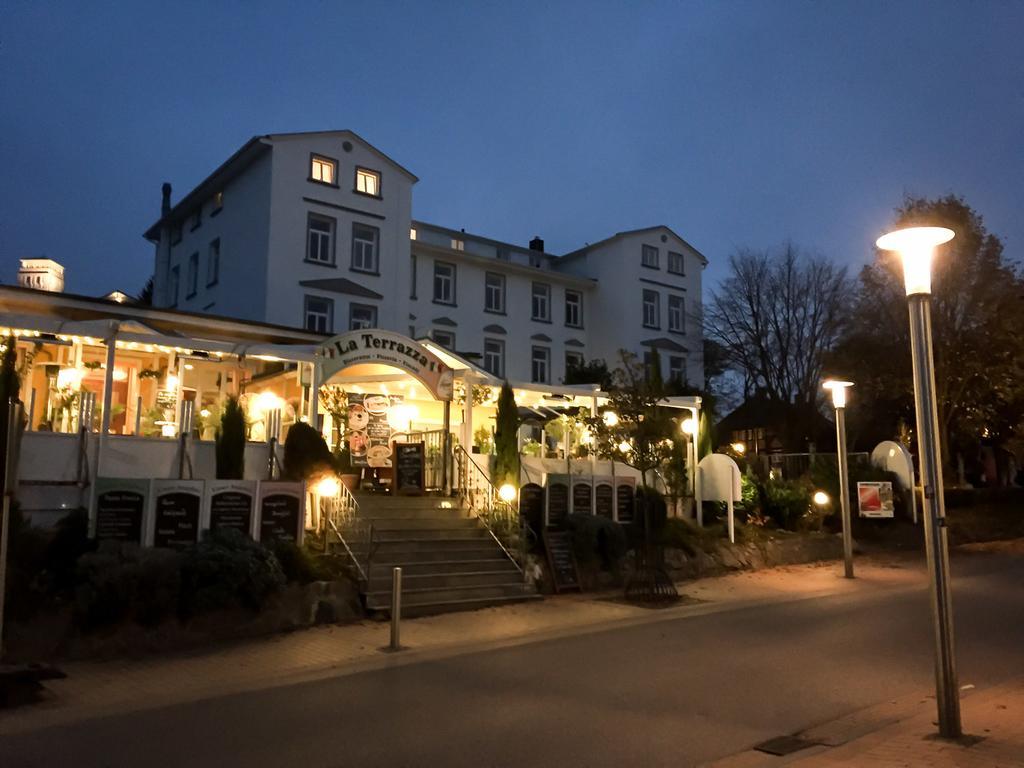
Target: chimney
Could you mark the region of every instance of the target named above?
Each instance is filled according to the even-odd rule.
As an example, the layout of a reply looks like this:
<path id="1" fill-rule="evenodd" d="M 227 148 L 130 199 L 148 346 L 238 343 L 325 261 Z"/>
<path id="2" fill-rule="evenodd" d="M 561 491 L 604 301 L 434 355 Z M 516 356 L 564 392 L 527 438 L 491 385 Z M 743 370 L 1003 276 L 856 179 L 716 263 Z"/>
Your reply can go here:
<path id="1" fill-rule="evenodd" d="M 52 260 L 44 258 L 29 258 L 20 260 L 20 267 L 18 275 L 18 284 L 22 287 L 61 293 L 64 289 L 64 270 L 63 266 Z"/>
<path id="2" fill-rule="evenodd" d="M 170 183 L 165 182 L 162 186 L 162 192 L 161 215 L 162 216 L 166 215 L 171 209 L 171 196 L 172 188 Z"/>
<path id="3" fill-rule="evenodd" d="M 535 236 L 529 243 L 529 249 L 535 251 L 543 253 L 544 251 L 544 240 L 538 236 Z"/>

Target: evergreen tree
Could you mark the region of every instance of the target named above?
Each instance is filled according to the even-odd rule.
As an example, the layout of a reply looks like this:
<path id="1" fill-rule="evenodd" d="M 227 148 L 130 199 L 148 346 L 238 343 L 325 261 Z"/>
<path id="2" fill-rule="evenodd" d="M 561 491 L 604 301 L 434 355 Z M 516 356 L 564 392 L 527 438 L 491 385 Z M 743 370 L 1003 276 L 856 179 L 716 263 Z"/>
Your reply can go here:
<path id="1" fill-rule="evenodd" d="M 232 396 L 227 399 L 222 415 L 220 428 L 216 432 L 216 474 L 218 479 L 244 479 L 244 456 L 246 433 L 245 414 L 237 397 Z"/>
<path id="2" fill-rule="evenodd" d="M 498 397 L 495 434 L 496 466 L 494 484 L 499 487 L 506 482 L 519 487 L 519 467 L 518 434 L 519 425 L 518 410 L 513 391 L 509 384 L 505 381 Z"/>

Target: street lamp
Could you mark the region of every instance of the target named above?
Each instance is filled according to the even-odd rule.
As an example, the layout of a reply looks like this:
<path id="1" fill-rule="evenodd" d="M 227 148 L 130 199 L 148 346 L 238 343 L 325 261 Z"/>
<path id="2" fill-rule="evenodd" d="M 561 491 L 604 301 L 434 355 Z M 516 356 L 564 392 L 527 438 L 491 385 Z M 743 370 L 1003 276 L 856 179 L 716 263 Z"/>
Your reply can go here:
<path id="1" fill-rule="evenodd" d="M 848 381 L 828 380 L 823 383 L 823 388 L 830 391 L 836 419 L 838 472 L 839 476 L 839 492 L 841 513 L 844 556 L 844 574 L 846 578 L 854 578 L 848 467 L 845 419 L 846 390 L 854 384 Z"/>
<path id="2" fill-rule="evenodd" d="M 696 498 L 696 454 L 695 437 L 697 430 L 697 420 L 692 416 L 683 420 L 680 425 L 681 431 L 687 436 L 686 447 L 686 455 L 688 474 L 688 483 L 690 495 Z"/>
<path id="3" fill-rule="evenodd" d="M 927 557 L 930 579 L 930 593 L 936 648 L 936 691 L 940 736 L 955 739 L 962 734 L 957 670 L 955 656 L 952 605 L 949 583 L 949 558 L 939 448 L 939 430 L 936 400 L 930 309 L 931 303 L 931 262 L 935 247 L 952 239 L 955 232 L 944 227 L 911 227 L 890 232 L 876 241 L 878 249 L 898 252 L 903 259 L 905 285 L 909 308 L 914 384 Z"/>

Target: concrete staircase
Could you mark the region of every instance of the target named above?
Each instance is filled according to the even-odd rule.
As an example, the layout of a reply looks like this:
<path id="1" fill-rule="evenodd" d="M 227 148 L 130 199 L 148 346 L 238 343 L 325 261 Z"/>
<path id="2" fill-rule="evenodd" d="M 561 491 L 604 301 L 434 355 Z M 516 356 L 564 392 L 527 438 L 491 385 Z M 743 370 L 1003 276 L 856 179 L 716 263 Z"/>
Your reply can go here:
<path id="1" fill-rule="evenodd" d="M 361 493 L 358 497 L 360 524 L 372 523 L 374 540 L 365 595 L 368 611 L 390 614 L 392 567 L 402 566 L 402 616 L 414 616 L 472 609 L 539 598 L 535 591 L 524 583 L 523 575 L 482 524 L 458 506 L 458 500 L 435 497 L 396 497 Z M 366 568 L 366 543 L 353 543 L 353 553 Z"/>

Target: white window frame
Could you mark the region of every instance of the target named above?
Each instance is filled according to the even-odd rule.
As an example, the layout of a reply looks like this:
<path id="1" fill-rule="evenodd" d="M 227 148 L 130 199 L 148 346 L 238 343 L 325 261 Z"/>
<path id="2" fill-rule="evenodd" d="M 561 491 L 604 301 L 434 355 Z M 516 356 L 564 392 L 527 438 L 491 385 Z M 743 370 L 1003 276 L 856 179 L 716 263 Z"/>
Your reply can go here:
<path id="1" fill-rule="evenodd" d="M 550 347 L 540 346 L 533 346 L 531 350 L 531 382 L 538 383 L 549 384 L 551 380 L 551 362 Z"/>
<path id="2" fill-rule="evenodd" d="M 485 304 L 484 308 L 486 312 L 498 314 L 506 314 L 506 276 L 499 273 L 485 272 Z M 492 284 L 492 280 L 497 280 L 496 284 Z"/>
<path id="3" fill-rule="evenodd" d="M 667 262 L 667 270 L 670 274 L 681 275 L 685 275 L 685 256 L 680 252 L 668 251 Z"/>
<path id="4" fill-rule="evenodd" d="M 682 383 L 686 383 L 687 379 L 687 361 L 685 356 L 669 355 L 669 380 L 675 379 Z M 678 376 L 674 376 L 674 371 L 677 371 L 682 375 Z M 677 361 L 681 364 L 678 367 L 673 364 Z"/>
<path id="5" fill-rule="evenodd" d="M 198 275 L 199 255 L 198 251 L 194 251 L 189 257 L 187 275 L 188 292 L 185 299 L 194 297 L 197 293 L 198 287 Z"/>
<path id="6" fill-rule="evenodd" d="M 352 228 L 352 240 L 351 263 L 350 267 L 352 271 L 373 274 L 379 274 L 378 252 L 379 250 L 380 232 L 378 228 L 355 221 Z M 365 233 L 372 233 L 372 239 L 368 240 L 364 237 L 360 237 L 358 233 L 362 229 Z"/>
<path id="7" fill-rule="evenodd" d="M 332 299 L 324 297 L 312 295 L 304 295 L 304 312 L 303 327 L 313 332 L 328 334 L 333 332 L 334 303 Z M 313 302 L 322 302 L 327 311 L 311 310 L 310 305 L 311 300 Z M 323 322 L 317 322 L 311 327 L 310 322 L 311 316 Z"/>
<path id="8" fill-rule="evenodd" d="M 337 222 L 334 218 L 310 212 L 307 217 L 306 261 L 314 264 L 335 265 L 335 243 L 337 228 Z M 314 246 L 314 239 L 318 244 L 317 252 L 326 251 L 327 259 L 313 258 Z M 314 230 L 313 225 L 314 221 L 328 224 L 328 232 L 318 229 Z"/>
<path id="9" fill-rule="evenodd" d="M 440 329 L 433 329 L 431 332 L 431 337 L 434 342 L 446 349 L 450 351 L 455 351 L 455 333 L 452 331 Z"/>
<path id="10" fill-rule="evenodd" d="M 219 280 L 220 246 L 221 242 L 220 238 L 216 238 L 209 243 L 208 250 L 207 271 L 206 282 L 207 288 L 217 284 Z"/>
<path id="11" fill-rule="evenodd" d="M 314 182 L 331 186 L 337 187 L 337 175 L 338 165 L 337 160 L 322 155 L 312 154 L 310 157 L 310 171 L 309 180 Z M 325 175 L 325 168 L 328 172 Z"/>
<path id="12" fill-rule="evenodd" d="M 646 244 L 642 244 L 641 263 L 643 267 L 655 269 L 660 269 L 660 251 L 658 247 Z"/>
<path id="13" fill-rule="evenodd" d="M 581 291 L 570 289 L 565 289 L 565 326 L 575 328 L 583 328 L 583 295 Z"/>
<path id="14" fill-rule="evenodd" d="M 373 305 L 355 303 L 351 303 L 349 307 L 349 330 L 358 330 L 377 327 L 377 307 Z M 357 319 L 357 313 L 365 315 Z"/>
<path id="15" fill-rule="evenodd" d="M 435 260 L 433 274 L 433 303 L 455 306 L 456 302 L 456 294 L 457 268 L 455 264 Z M 442 274 L 446 270 L 450 270 L 449 274 Z"/>
<path id="16" fill-rule="evenodd" d="M 483 352 L 483 366 L 486 371 L 499 378 L 504 378 L 505 374 L 505 343 L 503 339 L 485 338 Z M 495 365 L 490 364 L 491 360 L 497 361 Z"/>
<path id="17" fill-rule="evenodd" d="M 668 299 L 668 307 L 667 311 L 668 323 L 668 331 L 681 334 L 685 334 L 685 298 L 681 296 L 669 294 Z"/>
<path id="18" fill-rule="evenodd" d="M 574 350 L 566 350 L 564 357 L 565 371 L 566 375 L 571 367 L 577 367 L 582 368 L 585 364 L 584 356 L 581 352 Z M 576 361 L 573 363 L 569 362 L 571 361 Z"/>
<path id="19" fill-rule="evenodd" d="M 362 167 L 357 167 L 355 171 L 355 184 L 354 191 L 360 194 L 378 198 L 381 198 L 381 172 Z"/>
<path id="20" fill-rule="evenodd" d="M 539 322 L 551 323 L 551 288 L 550 284 L 538 282 L 533 282 L 531 289 L 531 320 Z"/>
<path id="21" fill-rule="evenodd" d="M 465 243 L 463 239 L 453 238 L 451 240 L 451 249 L 458 251 L 464 251 Z"/>
<path id="22" fill-rule="evenodd" d="M 642 324 L 644 328 L 656 329 L 660 329 L 660 294 L 656 291 L 644 288 L 642 292 Z"/>

